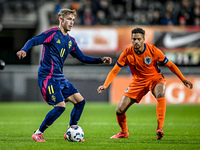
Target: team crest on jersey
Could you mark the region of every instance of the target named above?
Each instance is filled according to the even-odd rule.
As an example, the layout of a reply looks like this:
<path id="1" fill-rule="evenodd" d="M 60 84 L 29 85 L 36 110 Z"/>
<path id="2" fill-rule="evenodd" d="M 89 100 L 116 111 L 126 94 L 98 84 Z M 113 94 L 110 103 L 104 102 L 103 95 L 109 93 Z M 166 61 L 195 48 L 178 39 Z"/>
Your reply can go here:
<path id="1" fill-rule="evenodd" d="M 71 48 L 72 44 L 72 42 L 70 40 L 68 43 L 69 50 Z"/>
<path id="2" fill-rule="evenodd" d="M 151 57 L 146 57 L 145 60 L 145 64 L 149 65 L 150 63 L 151 65 Z"/>

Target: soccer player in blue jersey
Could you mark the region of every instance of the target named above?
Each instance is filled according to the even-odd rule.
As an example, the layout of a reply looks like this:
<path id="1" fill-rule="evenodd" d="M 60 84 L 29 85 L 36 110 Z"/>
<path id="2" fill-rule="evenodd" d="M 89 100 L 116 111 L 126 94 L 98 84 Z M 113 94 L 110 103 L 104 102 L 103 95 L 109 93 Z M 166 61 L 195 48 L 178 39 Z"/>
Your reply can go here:
<path id="1" fill-rule="evenodd" d="M 106 63 L 111 64 L 112 59 L 110 57 L 96 58 L 84 55 L 78 46 L 74 38 L 69 35 L 67 31 L 70 31 L 73 26 L 76 15 L 76 11 L 68 9 L 63 9 L 58 13 L 59 21 L 59 26 L 48 30 L 38 35 L 27 41 L 22 49 L 16 53 L 20 60 L 27 56 L 27 51 L 33 47 L 33 46 L 43 44 L 43 51 L 40 64 L 38 71 L 38 83 L 43 97 L 46 102 L 54 107 L 51 111 L 48 112 L 44 120 L 41 124 L 38 130 L 32 135 L 32 139 L 38 142 L 46 142 L 43 136 L 43 132 L 64 112 L 65 108 L 65 102 L 68 101 L 73 102 L 74 106 L 71 112 L 71 116 L 70 120 L 69 125 L 77 125 L 82 113 L 85 104 L 85 100 L 73 84 L 72 84 L 65 78 L 62 70 L 63 68 L 64 62 L 68 54 L 70 54 L 82 62 L 92 64 Z"/>

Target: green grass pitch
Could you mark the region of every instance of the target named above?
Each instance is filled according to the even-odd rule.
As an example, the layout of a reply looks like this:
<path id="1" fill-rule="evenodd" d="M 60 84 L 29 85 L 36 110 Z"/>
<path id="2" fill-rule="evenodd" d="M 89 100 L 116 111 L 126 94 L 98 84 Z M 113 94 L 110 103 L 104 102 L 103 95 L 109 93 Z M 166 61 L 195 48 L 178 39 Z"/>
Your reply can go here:
<path id="1" fill-rule="evenodd" d="M 200 105 L 167 105 L 167 109 L 164 130 L 165 135 L 162 140 L 156 140 L 156 128 L 157 124 L 156 115 L 156 105 L 149 105 L 135 104 L 128 109 L 127 114 L 127 121 L 130 134 L 129 138 L 119 139 L 108 139 L 114 134 L 120 131 L 120 129 L 116 121 L 115 113 L 116 105 L 111 105 L 107 103 L 86 103 L 84 111 L 78 124 L 83 128 L 85 134 L 84 139 L 87 141 L 77 143 L 64 140 L 63 136 L 68 126 L 70 112 L 73 106 L 71 103 L 66 103 L 66 109 L 59 119 L 56 120 L 53 125 L 48 128 L 44 133 L 45 143 L 39 143 L 32 140 L 31 136 L 43 120 L 47 112 L 53 108 L 42 102 L 40 103 L 0 103 L 0 150 L 60 150 L 64 149 L 93 150 L 106 150 L 104 149 L 112 150 L 153 149 L 151 150 L 160 149 L 164 150 L 167 149 L 171 150 L 184 149 L 192 150 L 195 149 L 200 149 Z"/>

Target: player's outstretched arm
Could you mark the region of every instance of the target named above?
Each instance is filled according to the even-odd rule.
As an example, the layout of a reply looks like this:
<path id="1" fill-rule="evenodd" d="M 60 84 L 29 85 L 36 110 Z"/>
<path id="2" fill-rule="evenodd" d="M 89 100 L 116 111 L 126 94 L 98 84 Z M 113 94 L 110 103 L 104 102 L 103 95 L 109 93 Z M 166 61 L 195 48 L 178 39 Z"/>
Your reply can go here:
<path id="1" fill-rule="evenodd" d="M 100 95 L 105 89 L 106 91 L 106 89 L 110 84 L 121 69 L 121 67 L 119 67 L 116 63 L 115 65 L 112 70 L 111 70 L 107 76 L 107 77 L 103 85 L 99 86 L 97 90 Z"/>
<path id="2" fill-rule="evenodd" d="M 19 51 L 15 54 L 17 55 L 19 59 L 24 59 L 22 58 L 26 57 L 26 52 L 22 50 Z"/>
<path id="3" fill-rule="evenodd" d="M 170 61 L 169 61 L 164 65 L 166 66 L 176 75 L 178 76 L 185 86 L 191 89 L 192 89 L 193 85 L 190 81 L 186 80 L 184 76 L 183 76 L 181 72 L 175 64 Z"/>
<path id="4" fill-rule="evenodd" d="M 112 62 L 112 58 L 110 57 L 105 57 L 101 58 L 102 62 L 105 63 L 111 64 Z"/>

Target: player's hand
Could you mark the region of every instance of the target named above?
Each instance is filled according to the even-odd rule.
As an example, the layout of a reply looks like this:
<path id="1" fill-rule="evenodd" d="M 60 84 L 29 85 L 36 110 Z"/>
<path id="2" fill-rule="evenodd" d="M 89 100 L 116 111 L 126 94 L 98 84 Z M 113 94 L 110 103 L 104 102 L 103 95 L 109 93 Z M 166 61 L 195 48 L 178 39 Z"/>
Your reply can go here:
<path id="1" fill-rule="evenodd" d="M 104 64 L 105 63 L 111 64 L 112 62 L 112 58 L 110 57 L 104 57 L 100 60 L 102 60 Z"/>
<path id="2" fill-rule="evenodd" d="M 24 51 L 19 51 L 15 54 L 17 55 L 19 59 L 24 59 L 22 58 L 26 57 L 26 52 Z"/>
<path id="3" fill-rule="evenodd" d="M 183 83 L 185 86 L 191 89 L 193 88 L 193 84 L 189 81 L 188 80 L 184 80 Z"/>
<path id="4" fill-rule="evenodd" d="M 104 90 L 106 90 L 107 87 L 103 85 L 102 85 L 100 86 L 99 86 L 97 90 L 100 95 Z"/>

